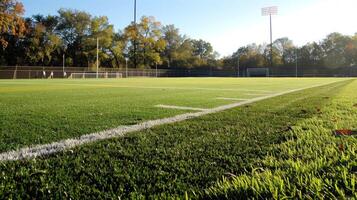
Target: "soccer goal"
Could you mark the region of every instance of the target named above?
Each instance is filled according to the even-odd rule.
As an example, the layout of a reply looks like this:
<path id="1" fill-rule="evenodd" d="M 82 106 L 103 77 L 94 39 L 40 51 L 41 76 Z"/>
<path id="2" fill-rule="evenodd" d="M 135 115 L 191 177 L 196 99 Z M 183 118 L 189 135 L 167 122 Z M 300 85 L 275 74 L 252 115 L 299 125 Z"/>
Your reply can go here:
<path id="1" fill-rule="evenodd" d="M 102 78 L 123 78 L 122 73 L 116 72 L 115 73 L 111 72 L 103 72 L 97 73 L 89 72 L 86 72 L 82 73 L 73 73 L 68 77 L 71 79 L 85 79 Z"/>
<path id="2" fill-rule="evenodd" d="M 250 77 L 269 77 L 269 68 L 247 68 L 247 76 Z"/>

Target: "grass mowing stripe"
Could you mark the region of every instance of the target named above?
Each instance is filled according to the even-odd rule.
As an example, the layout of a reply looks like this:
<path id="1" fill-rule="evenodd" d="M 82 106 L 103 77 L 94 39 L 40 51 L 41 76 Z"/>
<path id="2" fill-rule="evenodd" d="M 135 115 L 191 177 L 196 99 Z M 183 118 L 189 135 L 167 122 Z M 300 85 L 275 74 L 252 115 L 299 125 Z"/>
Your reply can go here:
<path id="1" fill-rule="evenodd" d="M 152 120 L 138 124 L 130 126 L 123 126 L 113 129 L 87 135 L 82 136 L 77 139 L 69 139 L 53 143 L 24 148 L 16 151 L 5 152 L 0 154 L 0 161 L 18 160 L 23 159 L 34 158 L 40 156 L 48 155 L 52 154 L 81 145 L 96 141 L 118 137 L 122 136 L 130 132 L 138 131 L 154 127 L 155 126 L 178 122 L 210 114 L 219 112 L 233 108 L 271 98 L 281 96 L 287 94 L 321 86 L 333 84 L 334 83 L 327 83 L 296 89 L 290 90 L 266 96 L 254 98 L 246 101 L 217 107 L 212 109 L 208 109 L 204 111 L 195 113 L 188 113 L 179 115 L 172 117 L 161 119 L 156 120 Z"/>

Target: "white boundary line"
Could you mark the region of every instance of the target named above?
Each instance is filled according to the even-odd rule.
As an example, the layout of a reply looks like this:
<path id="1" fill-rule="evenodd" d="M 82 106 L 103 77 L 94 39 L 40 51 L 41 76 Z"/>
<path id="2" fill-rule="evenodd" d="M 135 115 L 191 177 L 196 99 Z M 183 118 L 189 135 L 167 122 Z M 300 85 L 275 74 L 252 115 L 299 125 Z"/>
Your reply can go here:
<path id="1" fill-rule="evenodd" d="M 66 84 L 61 84 L 59 85 L 78 86 L 97 87 L 105 87 L 124 88 L 130 88 L 149 89 L 163 89 L 182 90 L 198 90 L 217 91 L 232 91 L 251 92 L 259 92 L 263 94 L 271 94 L 275 91 L 261 90 L 250 89 L 246 89 L 222 88 L 211 88 L 191 87 L 170 87 L 148 86 L 138 86 L 118 85 L 98 84 L 82 84 L 64 83 Z"/>
<path id="2" fill-rule="evenodd" d="M 123 136 L 128 133 L 148 129 L 156 126 L 184 121 L 185 120 L 191 119 L 210 114 L 219 112 L 237 107 L 244 105 L 253 103 L 275 97 L 281 96 L 287 94 L 312 88 L 332 84 L 340 81 L 338 81 L 322 84 L 296 89 L 286 91 L 278 93 L 260 97 L 255 98 L 242 102 L 225 105 L 210 109 L 200 112 L 182 114 L 162 119 L 152 120 L 140 123 L 135 125 L 125 126 L 121 126 L 116 128 L 82 136 L 78 138 L 64 140 L 47 144 L 32 146 L 34 147 L 27 147 L 19 149 L 14 151 L 6 152 L 0 154 L 0 161 L 11 161 L 25 159 L 35 158 L 41 156 L 49 155 L 85 144 L 107 139 Z"/>
<path id="3" fill-rule="evenodd" d="M 264 95 L 264 94 L 250 93 L 244 93 L 241 95 L 252 96 L 257 96 Z"/>
<path id="4" fill-rule="evenodd" d="M 215 99 L 219 100 L 223 100 L 238 101 L 246 101 L 250 99 L 238 98 L 231 98 L 219 97 Z"/>
<path id="5" fill-rule="evenodd" d="M 62 83 L 58 84 L 54 83 L 53 85 L 72 86 L 78 86 L 97 87 L 105 87 L 124 88 L 129 88 L 148 89 L 163 89 L 182 90 L 199 90 L 218 91 L 233 91 L 252 92 L 258 92 L 264 94 L 271 94 L 275 91 L 263 90 L 251 89 L 231 88 L 211 88 L 191 87 L 170 87 L 150 86 L 135 86 L 123 85 L 119 85 L 119 83 L 115 84 L 102 84 L 82 83 L 84 84 L 76 83 Z M 4 82 L 2 83 L 21 85 L 26 83 L 8 82 Z M 36 85 L 39 83 L 34 83 L 36 84 L 32 84 L 32 85 Z"/>
<path id="6" fill-rule="evenodd" d="M 165 105 L 157 105 L 154 107 L 161 108 L 172 109 L 185 110 L 200 111 L 206 111 L 207 109 L 200 108 L 188 107 L 179 106 Z"/>

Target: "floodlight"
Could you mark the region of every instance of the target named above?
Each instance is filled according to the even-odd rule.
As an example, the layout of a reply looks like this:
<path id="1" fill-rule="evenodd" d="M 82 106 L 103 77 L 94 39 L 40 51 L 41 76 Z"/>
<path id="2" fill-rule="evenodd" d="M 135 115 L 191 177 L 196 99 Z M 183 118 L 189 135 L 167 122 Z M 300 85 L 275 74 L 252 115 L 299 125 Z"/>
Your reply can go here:
<path id="1" fill-rule="evenodd" d="M 262 16 L 264 16 L 277 15 L 278 13 L 278 7 L 276 6 L 271 6 L 273 7 L 268 7 L 262 8 Z"/>
<path id="2" fill-rule="evenodd" d="M 270 62 L 271 68 L 273 65 L 273 44 L 272 27 L 272 15 L 277 15 L 278 13 L 278 7 L 276 6 L 272 6 L 270 7 L 266 7 L 262 8 L 262 16 L 269 16 L 270 18 Z"/>

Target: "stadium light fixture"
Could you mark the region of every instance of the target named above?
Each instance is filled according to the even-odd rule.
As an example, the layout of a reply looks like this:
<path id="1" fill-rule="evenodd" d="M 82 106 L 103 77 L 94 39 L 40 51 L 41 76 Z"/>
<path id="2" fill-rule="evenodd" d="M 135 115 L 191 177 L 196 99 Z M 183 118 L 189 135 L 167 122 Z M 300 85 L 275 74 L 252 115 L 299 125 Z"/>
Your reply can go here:
<path id="1" fill-rule="evenodd" d="M 278 7 L 276 6 L 272 6 L 270 7 L 266 7 L 262 8 L 262 16 L 269 16 L 270 20 L 270 62 L 271 68 L 273 65 L 273 44 L 272 27 L 272 15 L 277 15 L 278 13 Z"/>
<path id="2" fill-rule="evenodd" d="M 136 30 L 137 26 L 136 28 L 137 25 L 137 0 L 134 0 L 134 24 Z M 136 69 L 137 65 L 137 60 L 136 56 L 137 46 L 137 42 L 135 38 L 134 41 L 134 66 Z"/>

